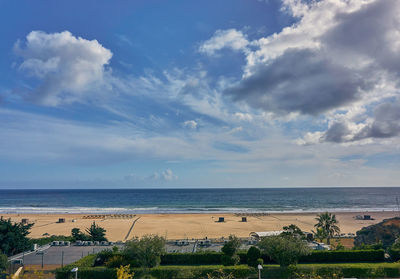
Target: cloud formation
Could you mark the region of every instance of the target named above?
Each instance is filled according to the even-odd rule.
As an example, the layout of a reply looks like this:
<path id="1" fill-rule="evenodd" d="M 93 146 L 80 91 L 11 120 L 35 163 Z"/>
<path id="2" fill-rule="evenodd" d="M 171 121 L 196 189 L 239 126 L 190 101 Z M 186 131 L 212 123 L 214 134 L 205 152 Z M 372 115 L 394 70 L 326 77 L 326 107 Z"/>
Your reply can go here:
<path id="1" fill-rule="evenodd" d="M 289 50 L 275 59 L 270 63 L 258 65 L 253 74 L 241 80 L 239 84 L 227 90 L 226 93 L 232 96 L 235 101 L 244 101 L 253 107 L 278 114 L 286 114 L 292 112 L 299 112 L 305 114 L 318 114 L 326 111 L 346 104 L 359 98 L 360 90 L 366 88 L 366 84 L 358 74 L 343 66 L 335 63 L 329 59 L 309 50 Z"/>
<path id="2" fill-rule="evenodd" d="M 199 50 L 201 52 L 210 55 L 214 55 L 218 51 L 225 48 L 229 48 L 233 50 L 241 50 L 245 49 L 249 42 L 248 41 L 245 36 L 242 32 L 235 29 L 229 29 L 227 30 L 217 30 L 211 38 L 200 45 Z"/>
<path id="3" fill-rule="evenodd" d="M 183 126 L 186 128 L 192 129 L 196 129 L 198 125 L 198 123 L 194 120 L 189 120 L 184 122 L 183 121 Z"/>
<path id="4" fill-rule="evenodd" d="M 202 51 L 210 55 L 223 48 L 228 48 L 245 50 L 246 60 L 242 78 L 223 91 L 236 102 L 245 104 L 276 116 L 283 116 L 292 114 L 318 116 L 324 117 L 329 124 L 328 130 L 306 134 L 303 140 L 307 142 L 332 142 L 336 143 L 392 137 L 399 134 L 395 123 L 396 115 L 394 108 L 385 103 L 390 99 L 399 100 L 400 83 L 397 81 L 400 74 L 400 2 L 395 0 L 380 1 L 376 0 L 331 0 L 315 1 L 283 0 L 283 10 L 299 20 L 294 24 L 266 37 L 240 44 L 235 40 L 224 39 L 224 32 L 220 30 L 209 40 L 204 43 L 210 51 Z M 376 107 L 374 119 L 365 115 L 366 108 Z M 235 38 L 247 38 L 240 31 L 229 29 L 229 34 L 237 34 Z"/>
<path id="5" fill-rule="evenodd" d="M 339 143 L 350 142 L 368 139 L 382 139 L 394 137 L 400 134 L 400 103 L 385 103 L 377 106 L 374 111 L 374 117 L 367 119 L 366 123 L 356 124 L 344 121 L 333 123 L 325 133 L 320 136 L 320 141 L 325 142 L 334 142 Z"/>
<path id="6" fill-rule="evenodd" d="M 33 89 L 28 98 L 33 101 L 40 104 L 50 106 L 56 106 L 63 103 L 69 103 L 80 101 L 84 95 L 106 86 L 106 66 L 109 62 L 112 56 L 111 51 L 104 47 L 96 40 L 89 40 L 79 37 L 73 36 L 70 32 L 66 31 L 58 33 L 47 33 L 40 31 L 32 31 L 27 36 L 24 42 L 18 41 L 14 46 L 15 53 L 23 58 L 23 62 L 20 64 L 19 69 L 26 74 L 35 78 L 38 80 L 38 86 Z"/>
<path id="7" fill-rule="evenodd" d="M 167 169 L 161 172 L 155 172 L 150 178 L 153 180 L 170 181 L 177 180 L 178 178 L 178 176 L 174 175 L 171 169 Z"/>

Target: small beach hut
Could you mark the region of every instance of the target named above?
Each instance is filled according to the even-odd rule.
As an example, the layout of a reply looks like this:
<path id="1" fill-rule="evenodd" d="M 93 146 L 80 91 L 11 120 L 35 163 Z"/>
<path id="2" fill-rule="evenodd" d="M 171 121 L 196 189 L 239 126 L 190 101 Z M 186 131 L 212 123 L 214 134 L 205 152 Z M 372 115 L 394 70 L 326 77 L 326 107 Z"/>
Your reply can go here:
<path id="1" fill-rule="evenodd" d="M 21 221 L 22 224 L 28 224 L 29 223 L 29 219 L 25 218 L 24 217 Z"/>
<path id="2" fill-rule="evenodd" d="M 242 222 L 247 222 L 247 217 L 242 217 Z"/>
<path id="3" fill-rule="evenodd" d="M 59 218 L 58 223 L 65 223 L 65 218 Z"/>
<path id="4" fill-rule="evenodd" d="M 224 222 L 224 217 L 219 217 L 218 223 L 219 222 Z"/>

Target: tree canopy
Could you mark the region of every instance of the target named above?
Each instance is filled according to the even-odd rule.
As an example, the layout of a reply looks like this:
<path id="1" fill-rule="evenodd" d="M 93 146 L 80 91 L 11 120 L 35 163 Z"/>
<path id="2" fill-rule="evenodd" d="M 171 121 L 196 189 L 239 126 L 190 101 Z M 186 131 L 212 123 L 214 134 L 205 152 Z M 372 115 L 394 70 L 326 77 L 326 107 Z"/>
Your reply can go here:
<path id="1" fill-rule="evenodd" d="M 87 234 L 81 232 L 79 228 L 74 228 L 71 230 L 71 234 L 72 238 L 76 241 L 107 241 L 107 239 L 105 236 L 106 231 L 103 227 L 98 226 L 94 221 L 90 227 L 86 229 Z"/>
<path id="2" fill-rule="evenodd" d="M 282 267 L 286 267 L 293 264 L 297 264 L 298 261 L 301 256 L 307 255 L 311 252 L 309 248 L 304 241 L 296 237 L 288 236 L 270 236 L 262 239 L 258 244 L 261 250 L 265 253 Z"/>
<path id="3" fill-rule="evenodd" d="M 361 230 L 357 231 L 356 236 L 354 242 L 355 246 L 359 247 L 360 246 L 371 245 L 380 242 L 384 248 L 388 247 L 395 243 L 396 239 L 400 237 L 400 217 L 395 218 L 387 219 L 377 224 L 362 228 Z"/>
<path id="4" fill-rule="evenodd" d="M 293 224 L 291 224 L 291 225 L 283 227 L 283 232 L 280 234 L 283 236 L 290 236 L 297 237 L 303 239 L 305 239 L 305 235 L 301 229 L 297 226 Z"/>
<path id="5" fill-rule="evenodd" d="M 339 223 L 336 218 L 336 215 L 328 212 L 324 212 L 324 213 L 319 214 L 316 219 L 318 223 L 313 226 L 317 229 L 317 233 L 319 229 L 320 231 L 320 235 L 322 235 L 326 236 L 327 242 L 327 244 L 330 244 L 330 240 L 335 234 L 340 233 L 340 228 L 338 227 L 338 223 Z"/>
<path id="6" fill-rule="evenodd" d="M 224 245 L 221 250 L 224 254 L 222 257 L 222 261 L 223 265 L 235 265 L 239 263 L 240 262 L 240 258 L 237 254 L 239 248 L 241 244 L 240 239 L 233 235 L 230 235 L 228 240 Z"/>
<path id="7" fill-rule="evenodd" d="M 161 256 L 165 249 L 165 238 L 155 235 L 146 235 L 139 239 L 137 237 L 132 240 L 128 241 L 124 250 L 123 253 L 127 259 L 133 263 L 133 266 L 150 268 L 159 265 L 161 261 Z"/>
<path id="8" fill-rule="evenodd" d="M 106 239 L 105 234 L 106 230 L 103 228 L 97 225 L 96 224 L 94 221 L 90 227 L 86 229 L 87 234 L 88 233 L 90 240 L 95 241 L 107 241 L 107 237 Z"/>
<path id="9" fill-rule="evenodd" d="M 30 228 L 34 225 L 32 224 L 12 223 L 10 219 L 0 219 L 0 250 L 4 253 L 9 256 L 19 253 L 27 249 L 30 249 L 31 245 L 30 241 L 27 236 L 30 232 Z"/>
<path id="10" fill-rule="evenodd" d="M 0 250 L 0 273 L 5 270 L 7 269 L 8 263 L 8 259 L 7 255 L 3 254 Z"/>

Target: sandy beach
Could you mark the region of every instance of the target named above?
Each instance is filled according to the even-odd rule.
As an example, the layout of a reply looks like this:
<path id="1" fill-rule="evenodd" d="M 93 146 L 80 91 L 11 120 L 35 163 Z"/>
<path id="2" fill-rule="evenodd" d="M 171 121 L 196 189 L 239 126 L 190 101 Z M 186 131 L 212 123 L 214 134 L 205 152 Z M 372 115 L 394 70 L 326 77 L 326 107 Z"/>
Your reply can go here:
<path id="1" fill-rule="evenodd" d="M 315 222 L 316 213 L 274 213 L 263 216 L 247 216 L 247 222 L 241 222 L 241 217 L 234 214 L 139 214 L 128 218 L 110 219 L 112 218 L 96 219 L 86 219 L 84 214 L 2 214 L 3 218 L 10 218 L 14 221 L 19 222 L 24 218 L 28 219 L 30 223 L 34 223 L 31 232 L 30 237 L 36 238 L 43 237 L 44 234 L 55 235 L 70 235 L 71 229 L 77 227 L 84 231 L 94 221 L 99 225 L 105 228 L 107 237 L 111 241 L 121 241 L 128 240 L 135 236 L 142 236 L 146 234 L 156 234 L 164 236 L 168 239 L 199 238 L 217 238 L 229 236 L 231 234 L 241 237 L 248 237 L 250 232 L 280 230 L 286 225 L 295 224 L 305 231 L 311 231 Z M 390 218 L 398 216 L 398 212 L 341 212 L 336 214 L 340 227 L 342 233 L 354 233 L 363 227 L 380 222 L 384 219 Z M 355 215 L 369 214 L 375 220 L 356 220 Z M 219 217 L 224 217 L 225 221 L 224 223 L 217 222 Z M 65 223 L 56 223 L 60 218 L 65 218 Z"/>

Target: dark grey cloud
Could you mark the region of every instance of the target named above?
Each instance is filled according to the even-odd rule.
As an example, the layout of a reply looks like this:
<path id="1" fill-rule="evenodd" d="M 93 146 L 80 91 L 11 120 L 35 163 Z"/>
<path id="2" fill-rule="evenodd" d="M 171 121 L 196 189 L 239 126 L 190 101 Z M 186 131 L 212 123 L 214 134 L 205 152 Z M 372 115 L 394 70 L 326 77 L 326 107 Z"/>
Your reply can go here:
<path id="1" fill-rule="evenodd" d="M 400 32 L 400 1 L 396 0 L 386 0 L 384 1 L 376 1 L 364 6 L 358 11 L 351 13 L 341 13 L 335 16 L 337 23 L 334 28 L 325 33 L 321 40 L 330 53 L 335 53 L 350 59 L 355 56 L 364 56 L 373 60 L 375 66 L 400 75 L 400 51 L 394 47 L 400 40 L 400 35 L 396 32 Z"/>
<path id="2" fill-rule="evenodd" d="M 373 120 L 362 129 L 359 131 L 355 132 L 350 128 L 348 123 L 344 122 L 337 122 L 331 125 L 321 138 L 321 141 L 339 143 L 357 141 L 372 138 L 378 139 L 383 138 L 389 138 L 397 136 L 400 134 L 400 103 L 385 103 L 375 107 Z"/>
<path id="3" fill-rule="evenodd" d="M 252 75 L 244 79 L 238 84 L 226 90 L 226 94 L 230 94 L 235 101 L 244 101 L 254 107 L 280 114 L 291 112 L 299 112 L 303 114 L 309 114 L 316 115 L 337 107 L 345 105 L 359 98 L 360 89 L 365 89 L 367 85 L 363 78 L 357 72 L 338 64 L 336 64 L 330 59 L 321 54 L 311 50 L 298 50 L 295 49 L 287 51 L 270 63 L 258 66 Z"/>
<path id="4" fill-rule="evenodd" d="M 288 49 L 281 54 L 264 62 L 258 61 L 259 65 L 250 65 L 258 60 L 250 59 L 246 69 L 251 69 L 251 74 L 226 91 L 236 101 L 244 101 L 253 107 L 278 114 L 297 112 L 303 114 L 316 115 L 348 105 L 362 98 L 362 94 L 376 87 L 385 73 L 384 79 L 394 81 L 400 76 L 400 0 L 378 0 L 361 6 L 360 10 L 352 11 L 350 4 L 345 1 L 341 4 L 347 4 L 350 9 L 332 9 L 337 13 L 333 18 L 329 28 L 320 35 L 310 38 L 307 42 L 319 43 L 317 45 L 304 43 L 304 46 L 293 44 L 293 48 L 288 47 L 287 41 L 283 40 L 282 49 Z M 328 5 L 317 5 L 310 4 L 310 10 L 304 17 L 308 14 L 315 13 L 305 21 L 289 28 L 295 34 L 297 29 L 301 35 L 304 26 L 310 25 L 310 20 L 315 20 L 315 14 L 319 6 L 321 15 L 327 13 Z M 268 37 L 269 41 L 274 41 L 279 35 Z M 272 44 L 271 51 L 276 51 L 277 46 Z M 260 53 L 268 53 L 268 46 Z M 318 27 L 316 22 L 315 30 L 324 28 Z M 254 52 L 255 57 L 260 58 L 258 53 Z M 293 39 L 289 36 L 287 40 Z"/>
<path id="5" fill-rule="evenodd" d="M 326 132 L 322 138 L 322 141 L 333 142 L 338 143 L 345 142 L 348 135 L 351 134 L 351 130 L 349 129 L 347 124 L 343 122 L 337 122 L 331 125 L 331 126 Z"/>
<path id="6" fill-rule="evenodd" d="M 388 138 L 396 136 L 400 134 L 400 103 L 386 103 L 380 105 L 376 108 L 374 113 L 375 117 L 371 125 L 369 125 L 362 129 L 353 139 L 356 140 L 366 138 Z"/>

